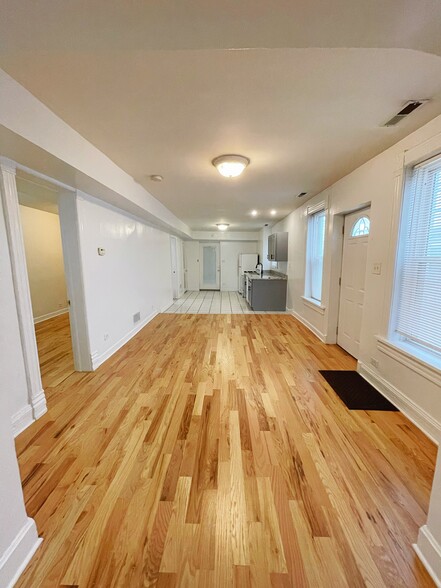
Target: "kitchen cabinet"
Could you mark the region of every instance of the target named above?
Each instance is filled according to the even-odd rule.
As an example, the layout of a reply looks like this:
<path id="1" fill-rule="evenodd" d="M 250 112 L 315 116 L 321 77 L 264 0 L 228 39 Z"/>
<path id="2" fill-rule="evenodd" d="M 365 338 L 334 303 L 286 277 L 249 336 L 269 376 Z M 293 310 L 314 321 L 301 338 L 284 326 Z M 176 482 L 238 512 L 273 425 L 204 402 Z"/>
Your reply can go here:
<path id="1" fill-rule="evenodd" d="M 271 261 L 288 261 L 288 232 L 280 232 L 269 235 L 268 240 L 268 253 L 267 258 Z"/>
<path id="2" fill-rule="evenodd" d="M 249 278 L 249 290 L 247 300 L 254 311 L 286 311 L 287 279 L 269 278 L 265 279 L 253 278 Z"/>

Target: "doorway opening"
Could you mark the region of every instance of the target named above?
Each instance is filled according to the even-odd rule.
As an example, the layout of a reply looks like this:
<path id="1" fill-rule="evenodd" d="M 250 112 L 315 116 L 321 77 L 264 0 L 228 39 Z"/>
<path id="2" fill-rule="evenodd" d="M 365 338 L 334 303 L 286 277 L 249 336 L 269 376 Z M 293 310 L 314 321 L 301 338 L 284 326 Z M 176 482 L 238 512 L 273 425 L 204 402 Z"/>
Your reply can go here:
<path id="1" fill-rule="evenodd" d="M 69 304 L 66 283 L 59 214 L 58 210 L 59 188 L 41 179 L 32 177 L 27 174 L 17 174 L 16 179 L 21 224 L 36 340 L 43 389 L 51 388 L 58 385 L 75 371 L 69 315 Z"/>
<path id="2" fill-rule="evenodd" d="M 344 219 L 344 230 L 339 311 L 338 320 L 337 344 L 357 359 L 359 358 L 359 348 L 364 306 L 367 254 L 370 230 L 370 208 L 364 208 L 346 215 Z"/>

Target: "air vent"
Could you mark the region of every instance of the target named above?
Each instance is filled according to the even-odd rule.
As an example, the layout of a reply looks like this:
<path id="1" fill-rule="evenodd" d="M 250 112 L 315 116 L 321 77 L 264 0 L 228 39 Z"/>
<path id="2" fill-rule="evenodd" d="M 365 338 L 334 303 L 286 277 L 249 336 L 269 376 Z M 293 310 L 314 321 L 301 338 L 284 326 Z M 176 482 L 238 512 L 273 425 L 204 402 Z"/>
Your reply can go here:
<path id="1" fill-rule="evenodd" d="M 427 100 L 418 100 L 416 101 L 410 101 L 406 103 L 400 111 L 383 125 L 385 127 L 390 127 L 396 125 L 410 114 L 427 102 Z"/>
<path id="2" fill-rule="evenodd" d="M 306 192 L 301 192 L 296 196 L 299 198 L 303 197 L 308 193 Z"/>
<path id="3" fill-rule="evenodd" d="M 133 315 L 133 322 L 134 324 L 140 321 L 140 312 L 138 312 Z"/>

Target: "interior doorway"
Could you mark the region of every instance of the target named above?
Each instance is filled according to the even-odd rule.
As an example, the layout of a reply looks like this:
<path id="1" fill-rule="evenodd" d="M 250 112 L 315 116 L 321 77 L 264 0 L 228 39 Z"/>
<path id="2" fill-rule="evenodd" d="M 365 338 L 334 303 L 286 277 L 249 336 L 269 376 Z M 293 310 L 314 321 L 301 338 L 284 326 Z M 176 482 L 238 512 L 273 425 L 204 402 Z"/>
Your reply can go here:
<path id="1" fill-rule="evenodd" d="M 220 290 L 220 243 L 200 243 L 200 257 L 201 261 L 200 268 L 200 289 L 205 290 Z"/>
<path id="2" fill-rule="evenodd" d="M 370 229 L 370 208 L 365 208 L 345 216 L 340 297 L 337 343 L 355 358 L 359 358 L 359 349 L 364 303 L 367 253 Z"/>
<path id="3" fill-rule="evenodd" d="M 37 178 L 17 175 L 16 180 L 21 223 L 30 293 L 42 384 L 44 389 L 56 386 L 74 372 L 74 362 L 69 315 L 69 304 L 66 283 L 58 206 L 59 191 L 57 187 Z"/>

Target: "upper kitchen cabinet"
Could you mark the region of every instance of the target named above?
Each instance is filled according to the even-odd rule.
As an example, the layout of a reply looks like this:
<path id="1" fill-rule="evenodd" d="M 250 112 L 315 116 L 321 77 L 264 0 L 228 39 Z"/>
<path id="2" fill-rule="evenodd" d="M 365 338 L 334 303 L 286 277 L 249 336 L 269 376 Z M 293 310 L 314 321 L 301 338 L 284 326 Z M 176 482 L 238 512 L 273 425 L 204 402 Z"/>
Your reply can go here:
<path id="1" fill-rule="evenodd" d="M 268 253 L 267 258 L 271 261 L 288 261 L 288 232 L 279 232 L 271 234 L 268 238 Z"/>

